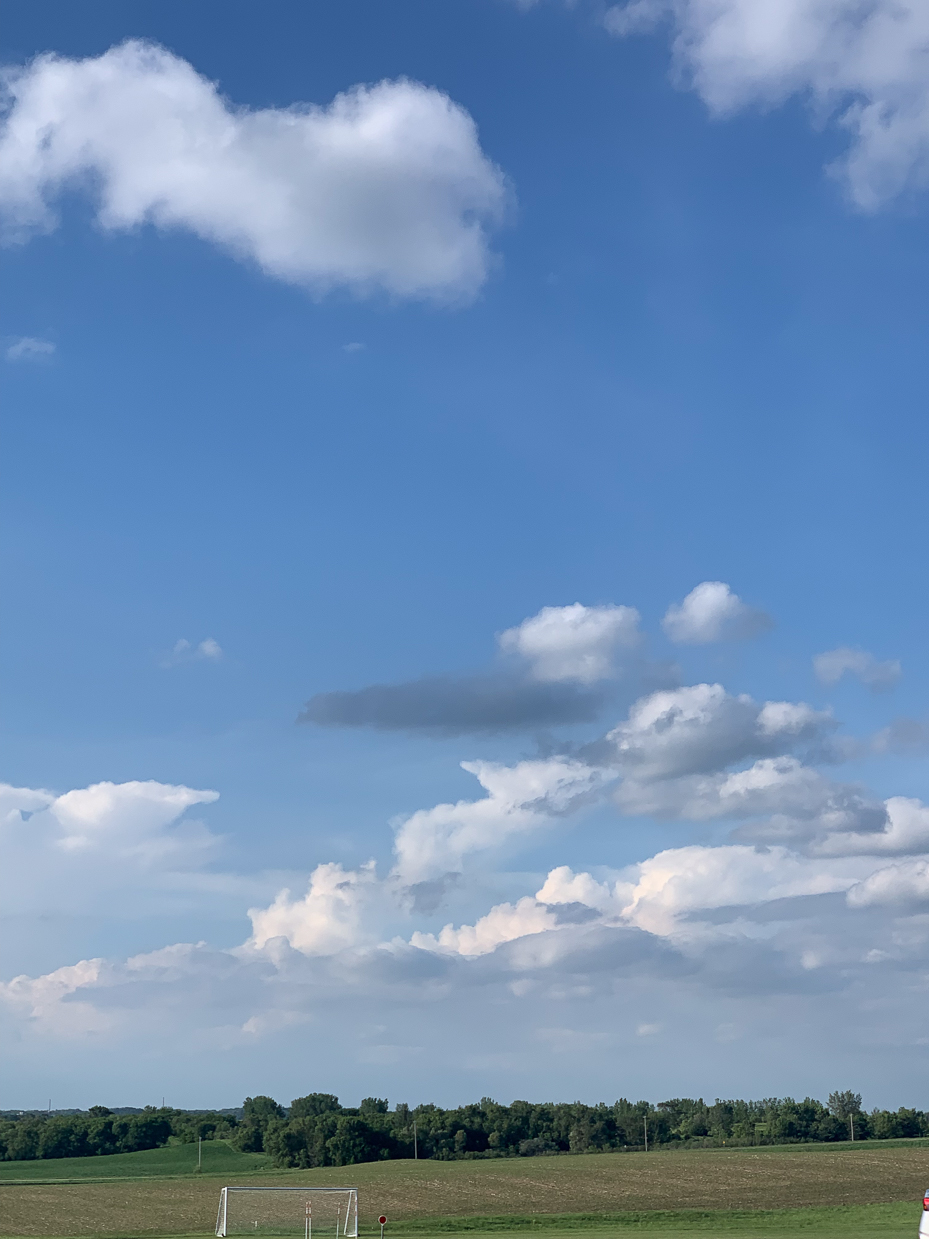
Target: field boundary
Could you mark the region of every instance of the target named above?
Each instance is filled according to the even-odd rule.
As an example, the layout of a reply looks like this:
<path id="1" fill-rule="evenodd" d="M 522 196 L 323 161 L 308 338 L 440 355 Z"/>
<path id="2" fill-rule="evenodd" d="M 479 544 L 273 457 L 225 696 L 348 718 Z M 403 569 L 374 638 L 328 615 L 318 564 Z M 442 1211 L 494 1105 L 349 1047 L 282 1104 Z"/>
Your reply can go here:
<path id="1" fill-rule="evenodd" d="M 502 1215 L 479 1217 L 444 1217 L 389 1224 L 391 1233 L 400 1236 L 444 1236 L 484 1234 L 488 1237 L 524 1234 L 578 1235 L 587 1234 L 591 1236 L 629 1232 L 650 1233 L 656 1236 L 700 1234 L 770 1236 L 782 1239 L 796 1235 L 874 1235 L 873 1227 L 894 1227 L 910 1226 L 915 1236 L 919 1215 L 919 1203 L 898 1202 L 882 1204 L 775 1209 L 689 1210 L 635 1210 L 598 1214 Z M 69 1239 L 208 1239 L 212 1231 L 183 1232 L 118 1230 L 73 1236 Z M 360 1239 L 374 1239 L 380 1229 L 370 1224 L 359 1228 Z M 0 1239 L 31 1239 L 27 1237 L 0 1233 Z"/>

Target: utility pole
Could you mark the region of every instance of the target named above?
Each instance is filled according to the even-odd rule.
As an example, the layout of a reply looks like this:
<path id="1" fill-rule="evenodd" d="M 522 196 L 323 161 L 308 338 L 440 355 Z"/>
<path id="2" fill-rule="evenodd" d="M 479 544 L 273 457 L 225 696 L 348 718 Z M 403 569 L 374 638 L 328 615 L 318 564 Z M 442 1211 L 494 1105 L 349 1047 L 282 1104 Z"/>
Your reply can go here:
<path id="1" fill-rule="evenodd" d="M 647 1118 L 647 1113 L 644 1117 L 644 1136 L 645 1152 L 648 1153 L 648 1141 Z"/>
<path id="2" fill-rule="evenodd" d="M 198 1137 L 198 1171 L 202 1170 L 202 1137 Z"/>
<path id="3" fill-rule="evenodd" d="M 855 1138 L 854 1129 L 854 1115 L 850 1113 L 849 1117 L 851 1137 L 851 1141 L 854 1142 Z"/>
<path id="4" fill-rule="evenodd" d="M 414 1119 L 413 1124 L 414 1148 L 414 1159 L 418 1159 L 417 1127 L 416 1121 Z"/>

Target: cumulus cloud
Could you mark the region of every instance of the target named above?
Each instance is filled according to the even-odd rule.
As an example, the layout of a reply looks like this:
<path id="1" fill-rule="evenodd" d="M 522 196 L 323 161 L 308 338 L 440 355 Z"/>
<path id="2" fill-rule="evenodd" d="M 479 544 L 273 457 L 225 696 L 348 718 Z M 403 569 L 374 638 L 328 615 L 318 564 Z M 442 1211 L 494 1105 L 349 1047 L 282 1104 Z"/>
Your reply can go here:
<path id="1" fill-rule="evenodd" d="M 898 660 L 879 661 L 870 653 L 859 648 L 840 647 L 815 656 L 813 662 L 816 675 L 824 683 L 830 685 L 837 683 L 846 674 L 852 674 L 873 691 L 878 692 L 892 688 L 900 678 L 901 666 Z"/>
<path id="2" fill-rule="evenodd" d="M 395 296 L 451 300 L 472 297 L 484 282 L 489 267 L 488 230 L 500 220 L 507 195 L 502 175 L 482 152 L 472 117 L 439 91 L 405 79 L 355 87 L 324 107 L 304 104 L 256 110 L 232 106 L 190 64 L 157 45 L 134 40 L 82 61 L 46 54 L 6 78 L 10 104 L 0 137 L 0 154 L 5 170 L 0 205 L 9 235 L 20 238 L 55 227 L 54 200 L 67 186 L 81 187 L 98 199 L 98 221 L 106 230 L 127 229 L 150 223 L 163 228 L 183 228 L 257 265 L 268 275 L 318 291 L 342 285 L 363 293 L 382 289 Z"/>
<path id="3" fill-rule="evenodd" d="M 397 859 L 395 874 L 408 887 L 461 871 L 466 855 L 502 846 L 517 836 L 525 836 L 550 824 L 552 819 L 580 807 L 598 793 L 609 773 L 563 757 L 525 762 L 509 767 L 487 762 L 462 762 L 462 768 L 473 774 L 488 793 L 483 799 L 438 805 L 415 813 L 397 824 L 394 846 Z"/>
<path id="4" fill-rule="evenodd" d="M 873 856 L 889 853 L 910 854 L 929 852 L 929 808 L 918 799 L 903 797 L 891 797 L 884 802 L 885 818 L 880 829 L 862 832 L 851 831 L 830 833 L 817 844 L 817 851 L 821 854 L 851 855 L 858 854 Z"/>
<path id="5" fill-rule="evenodd" d="M 495 675 L 476 675 L 465 677 L 430 677 L 394 685 L 373 685 L 356 691 L 333 691 L 315 695 L 307 703 L 298 721 L 330 727 L 370 727 L 381 730 L 408 730 L 452 736 L 473 733 L 493 733 L 593 721 L 603 707 L 603 695 L 595 689 L 573 682 L 553 683 Z"/>
<path id="6" fill-rule="evenodd" d="M 662 626 L 667 636 L 676 643 L 689 644 L 706 644 L 717 641 L 749 638 L 770 627 L 772 620 L 763 612 L 749 607 L 722 582 L 703 582 L 694 588 L 681 603 L 670 606 L 662 621 Z"/>
<path id="7" fill-rule="evenodd" d="M 248 906 L 253 931 L 247 941 L 226 951 L 184 942 L 122 961 L 93 958 L 0 985 L 0 997 L 29 1046 L 35 1033 L 112 1043 L 175 1035 L 184 1019 L 196 1020 L 205 1046 L 245 1046 L 293 1032 L 319 1046 L 322 1009 L 356 1010 L 359 1020 L 345 1018 L 334 1054 L 344 1060 L 346 1027 L 362 1027 L 362 1004 L 408 1016 L 415 1003 L 446 1012 L 480 1010 L 482 1023 L 520 1002 L 519 1026 L 565 1029 L 552 1004 L 585 1002 L 585 1012 L 603 1008 L 605 1032 L 626 1019 L 629 1042 L 660 1025 L 663 1038 L 705 1005 L 709 1046 L 722 1026 L 748 1028 L 753 1002 L 769 995 L 853 997 L 878 958 L 891 995 L 893 977 L 924 967 L 929 921 L 921 912 L 929 901 L 929 807 L 913 798 L 878 799 L 862 788 L 830 779 L 809 763 L 828 751 L 835 720 L 801 702 L 757 701 L 710 683 L 642 696 L 603 741 L 575 753 L 508 764 L 465 762 L 484 790 L 482 798 L 435 805 L 393 822 L 395 864 L 380 877 L 373 861 L 353 867 L 323 859 L 306 878 L 282 877 L 257 895 L 237 887 L 239 911 Z M 183 815 L 217 793 L 153 781 L 99 784 L 65 793 L 0 786 L 0 820 L 7 866 L 4 909 L 22 910 L 18 890 L 39 887 L 28 876 L 42 873 L 46 903 L 79 897 L 85 907 L 122 886 L 135 907 L 145 890 L 160 903 L 182 878 L 199 896 L 198 875 L 217 838 Z M 736 828 L 727 840 L 668 847 L 622 869 L 555 866 L 539 875 L 500 872 L 499 855 L 539 841 L 560 820 L 598 803 L 607 812 L 618 812 L 703 823 L 727 818 Z M 402 1044 L 397 1029 L 377 1035 L 385 1047 Z M 631 1000 L 639 983 L 653 988 Z"/>
<path id="8" fill-rule="evenodd" d="M 574 681 L 589 684 L 615 675 L 614 657 L 617 651 L 634 649 L 640 642 L 639 613 L 632 607 L 611 605 L 589 607 L 576 603 L 561 607 L 545 607 L 536 615 L 499 635 L 499 645 L 504 652 L 517 654 L 528 660 L 534 679 L 545 681 Z"/>
<path id="9" fill-rule="evenodd" d="M 863 862 L 817 861 L 802 857 L 781 846 L 761 850 L 743 845 L 693 846 L 662 851 L 634 868 L 634 881 L 623 917 L 631 923 L 660 936 L 682 931 L 682 918 L 699 911 L 767 902 L 772 900 L 847 891 L 862 873 Z"/>
<path id="10" fill-rule="evenodd" d="M 475 957 L 492 952 L 503 943 L 556 928 L 558 924 L 557 917 L 546 907 L 528 895 L 513 905 L 507 902 L 496 906 L 473 925 L 463 925 L 456 929 L 449 923 L 436 935 L 415 932 L 411 939 L 412 945 L 420 949 Z"/>
<path id="11" fill-rule="evenodd" d="M 829 712 L 817 711 L 803 702 L 757 702 L 746 695 L 729 695 L 721 685 L 700 684 L 651 694 L 634 703 L 626 720 L 611 731 L 603 742 L 588 747 L 591 760 L 599 758 L 620 776 L 611 794 L 623 814 L 692 821 L 734 820 L 734 838 L 758 844 L 787 844 L 811 855 L 872 855 L 918 849 L 926 829 L 920 802 L 897 797 L 884 802 L 857 785 L 830 779 L 808 762 L 834 757 L 831 735 L 837 725 Z"/>
<path id="12" fill-rule="evenodd" d="M 921 0 L 829 0 L 796 0 L 788 5 L 781 0 L 634 0 L 607 10 L 606 26 L 619 36 L 649 31 L 665 20 L 672 22 L 674 53 L 680 79 L 698 92 L 713 112 L 721 116 L 751 104 L 776 106 L 795 94 L 809 101 L 819 116 L 831 114 L 852 137 L 850 150 L 835 166 L 855 204 L 872 211 L 908 188 L 923 188 L 929 178 L 929 11 Z"/>
<path id="13" fill-rule="evenodd" d="M 760 850 L 745 845 L 693 846 L 665 850 L 606 881 L 599 881 L 587 872 L 575 873 L 566 865 L 552 870 L 535 896 L 496 906 L 472 925 L 446 925 L 437 935 L 414 932 L 411 944 L 423 949 L 472 957 L 492 953 L 501 945 L 524 937 L 592 924 L 583 917 L 559 915 L 566 908 L 587 908 L 601 927 L 633 927 L 662 938 L 673 938 L 683 945 L 719 936 L 718 922 L 699 915 L 726 908 L 728 924 L 739 922 L 741 910 L 754 905 L 848 892 L 857 886 L 871 866 L 859 859 L 809 859 L 781 846 Z M 756 932 L 743 925 L 742 934 Z"/>
<path id="14" fill-rule="evenodd" d="M 56 1032 L 72 1037 L 105 1030 L 110 1023 L 105 1014 L 93 1002 L 70 1001 L 78 991 L 95 987 L 105 967 L 103 959 L 92 959 L 65 966 L 37 978 L 20 975 L 5 983 L 0 982 L 0 996 L 12 1010 L 47 1032 Z"/>
<path id="15" fill-rule="evenodd" d="M 732 696 L 719 684 L 703 684 L 652 693 L 634 703 L 626 720 L 607 734 L 607 742 L 615 748 L 615 761 L 637 781 L 651 781 L 700 772 L 716 771 L 749 758 L 783 754 L 801 745 L 821 742 L 836 726 L 829 713 L 814 710 L 804 703 L 776 702 L 758 703 L 746 694 Z"/>
<path id="16" fill-rule="evenodd" d="M 848 904 L 852 907 L 863 908 L 871 906 L 921 904 L 929 902 L 929 859 L 914 859 L 896 863 L 878 870 L 850 889 L 847 895 Z"/>
<path id="17" fill-rule="evenodd" d="M 735 832 L 736 837 L 760 843 L 785 842 L 812 847 L 817 840 L 838 832 L 879 831 L 887 820 L 884 804 L 853 785 L 834 782 L 791 756 L 758 760 L 744 770 L 650 782 L 627 779 L 614 791 L 615 800 L 624 813 L 693 821 L 742 820 Z"/>
<path id="18" fill-rule="evenodd" d="M 294 901 L 289 890 L 282 890 L 269 908 L 251 908 L 248 914 L 252 922 L 253 934 L 249 944 L 260 950 L 277 938 L 286 939 L 293 948 L 307 955 L 330 955 L 375 939 L 366 922 L 366 913 L 379 894 L 374 862 L 358 870 L 346 871 L 337 863 L 322 863 L 312 873 L 306 896 Z"/>
<path id="19" fill-rule="evenodd" d="M 8 826 L 18 827 L 20 823 L 27 821 L 36 813 L 48 807 L 56 798 L 54 793 L 41 789 L 19 788 L 0 782 L 0 826 Z"/>
<path id="20" fill-rule="evenodd" d="M 11 343 L 5 350 L 5 356 L 8 361 L 35 361 L 46 359 L 55 353 L 57 347 L 54 343 L 40 338 L 30 337 L 20 337 Z"/>
<path id="21" fill-rule="evenodd" d="M 175 848 L 175 840 L 165 834 L 165 828 L 172 824 L 192 805 L 213 803 L 219 796 L 219 792 L 162 784 L 151 780 L 143 782 L 135 781 L 119 784 L 104 782 L 66 793 L 51 803 L 50 811 L 63 828 L 58 845 L 67 850 L 81 850 L 102 847 L 127 849 L 150 858 Z"/>
<path id="22" fill-rule="evenodd" d="M 190 807 L 214 803 L 219 793 L 151 781 L 105 782 L 57 795 L 51 792 L 0 785 L 0 834 L 6 863 L 0 873 L 0 897 L 8 915 L 68 916 L 97 906 L 103 897 L 110 915 L 138 915 L 143 910 L 162 912 L 167 891 L 187 892 L 187 898 L 202 902 L 206 893 L 239 886 L 255 887 L 251 879 L 243 883 L 210 870 L 222 840 L 202 823 L 185 816 Z"/>

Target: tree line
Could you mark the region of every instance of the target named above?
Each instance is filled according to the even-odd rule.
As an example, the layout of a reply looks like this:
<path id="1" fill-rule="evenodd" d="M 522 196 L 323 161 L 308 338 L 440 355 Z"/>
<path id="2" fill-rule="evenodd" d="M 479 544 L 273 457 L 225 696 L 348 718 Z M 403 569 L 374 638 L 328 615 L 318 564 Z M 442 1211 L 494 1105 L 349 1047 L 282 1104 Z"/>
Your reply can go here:
<path id="1" fill-rule="evenodd" d="M 769 1098 L 756 1101 L 675 1099 L 653 1104 L 622 1099 L 611 1104 L 513 1102 L 509 1107 L 489 1099 L 448 1110 L 429 1103 L 412 1108 L 402 1103 L 391 1110 L 386 1099 L 367 1098 L 357 1107 L 344 1107 L 333 1094 L 315 1093 L 293 1100 L 287 1109 L 268 1096 L 248 1097 L 240 1110 L 208 1112 L 149 1107 L 134 1114 L 115 1113 L 103 1106 L 66 1114 L 0 1114 L 0 1160 L 21 1160 L 101 1155 L 225 1138 L 239 1151 L 265 1153 L 279 1167 L 341 1166 L 383 1159 L 419 1157 L 438 1160 L 567 1154 L 680 1147 L 742 1146 L 929 1136 L 929 1113 L 914 1109 L 863 1111 L 860 1093 L 833 1092 L 825 1104 L 815 1099 Z"/>

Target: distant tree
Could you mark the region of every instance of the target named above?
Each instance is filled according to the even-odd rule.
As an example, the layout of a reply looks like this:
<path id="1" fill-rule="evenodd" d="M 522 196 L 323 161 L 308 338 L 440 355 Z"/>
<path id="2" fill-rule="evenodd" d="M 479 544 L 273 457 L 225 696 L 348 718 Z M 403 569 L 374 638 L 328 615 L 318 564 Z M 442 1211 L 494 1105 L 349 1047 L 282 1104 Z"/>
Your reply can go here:
<path id="1" fill-rule="evenodd" d="M 337 1120 L 336 1132 L 325 1142 L 331 1165 L 340 1166 L 376 1160 L 379 1155 L 381 1144 L 376 1133 L 361 1118 L 340 1116 Z"/>
<path id="2" fill-rule="evenodd" d="M 314 1117 L 330 1113 L 338 1113 L 341 1109 L 338 1097 L 332 1094 L 318 1093 L 312 1093 L 303 1097 L 295 1099 L 291 1103 L 289 1114 L 291 1119 L 296 1118 Z"/>
<path id="3" fill-rule="evenodd" d="M 835 1092 L 829 1093 L 828 1108 L 837 1118 L 846 1119 L 850 1116 L 861 1113 L 862 1094 L 849 1091 Z"/>
<path id="4" fill-rule="evenodd" d="M 283 1117 L 284 1113 L 283 1109 L 273 1098 L 263 1095 L 259 1095 L 253 1098 L 246 1098 L 243 1106 L 244 1118 L 249 1119 L 267 1120 L 271 1118 Z"/>
<path id="5" fill-rule="evenodd" d="M 855 1117 L 861 1115 L 861 1094 L 849 1090 L 830 1093 L 828 1100 L 828 1106 L 831 1113 L 840 1120 L 844 1120 L 848 1124 L 851 1140 L 855 1140 Z M 863 1134 L 859 1127 L 859 1135 Z"/>
<path id="6" fill-rule="evenodd" d="M 101 1105 L 95 1105 L 90 1107 L 87 1112 L 91 1117 L 100 1118 L 110 1116 L 113 1112 L 108 1108 Z"/>
<path id="7" fill-rule="evenodd" d="M 366 1117 L 388 1113 L 388 1099 L 382 1099 L 370 1097 L 362 1100 L 360 1105 L 359 1112 L 362 1117 Z"/>

